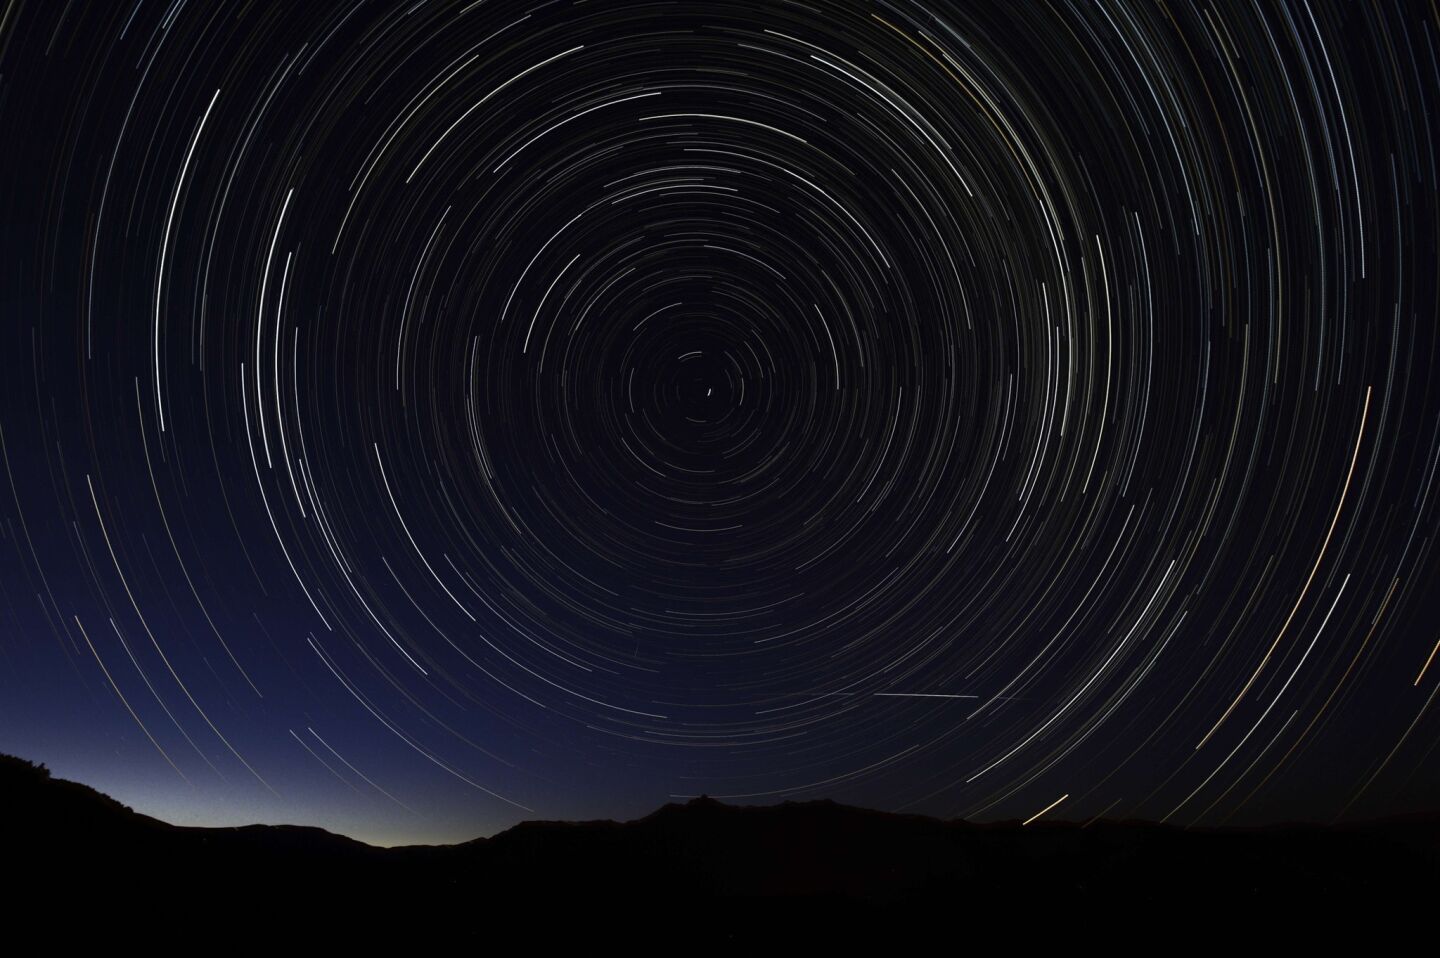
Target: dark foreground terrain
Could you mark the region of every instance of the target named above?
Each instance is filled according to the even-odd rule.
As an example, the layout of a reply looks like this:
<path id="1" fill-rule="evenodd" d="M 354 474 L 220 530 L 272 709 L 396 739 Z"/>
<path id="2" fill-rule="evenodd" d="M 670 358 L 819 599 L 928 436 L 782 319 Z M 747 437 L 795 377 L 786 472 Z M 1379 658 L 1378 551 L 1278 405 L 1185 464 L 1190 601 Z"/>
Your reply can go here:
<path id="1" fill-rule="evenodd" d="M 52 935 L 118 936 L 203 933 L 213 943 L 281 921 L 308 920 L 343 937 L 405 926 L 482 938 L 507 919 L 541 942 L 584 914 L 610 916 L 600 938 L 682 913 L 699 917 L 695 933 L 720 939 L 746 929 L 747 913 L 806 915 L 818 907 L 833 916 L 921 915 L 963 921 L 969 929 L 996 922 L 1024 938 L 1023 918 L 1062 914 L 1103 920 L 1183 911 L 1199 925 L 1246 913 L 1307 922 L 1329 910 L 1375 915 L 1379 924 L 1429 921 L 1440 889 L 1440 815 L 1335 827 L 1296 825 L 1244 830 L 1188 830 L 1137 822 L 975 824 L 869 811 L 822 801 L 739 808 L 706 799 L 669 805 L 632 822 L 526 822 L 493 837 L 455 845 L 379 849 L 315 828 L 261 825 L 238 828 L 179 828 L 142 815 L 84 785 L 52 778 L 42 766 L 0 755 L 0 884 L 16 917 L 28 907 L 61 908 L 80 919 Z M 86 919 L 118 908 L 141 924 L 91 926 Z"/>

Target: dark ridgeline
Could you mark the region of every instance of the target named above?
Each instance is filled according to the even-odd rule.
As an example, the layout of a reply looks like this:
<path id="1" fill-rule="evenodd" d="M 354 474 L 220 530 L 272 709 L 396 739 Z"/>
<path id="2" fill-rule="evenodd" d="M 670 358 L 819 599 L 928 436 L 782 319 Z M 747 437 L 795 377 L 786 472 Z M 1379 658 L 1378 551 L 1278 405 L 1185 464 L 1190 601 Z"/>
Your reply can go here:
<path id="1" fill-rule="evenodd" d="M 495 836 L 451 846 L 374 847 L 312 827 L 255 825 L 237 828 L 177 827 L 140 814 L 87 786 L 53 778 L 43 766 L 0 755 L 0 850 L 6 873 L 50 905 L 65 904 L 79 914 L 97 905 L 123 904 L 134 914 L 162 913 L 165 928 L 222 919 L 232 931 L 278 907 L 324 922 L 399 924 L 423 920 L 427 928 L 480 935 L 466 924 L 479 908 L 491 920 L 584 904 L 712 908 L 714 930 L 744 918 L 737 905 L 841 905 L 871 915 L 899 908 L 936 917 L 963 916 L 967 923 L 1012 922 L 1016 914 L 1064 911 L 1114 917 L 1115 910 L 1195 909 L 1211 918 L 1294 906 L 1401 909 L 1414 900 L 1425 914 L 1440 887 L 1440 816 L 1416 816 L 1353 826 L 1284 825 L 1258 829 L 1190 830 L 1139 822 L 975 824 L 860 809 L 823 801 L 737 808 L 706 798 L 665 806 L 636 822 L 525 822 Z"/>

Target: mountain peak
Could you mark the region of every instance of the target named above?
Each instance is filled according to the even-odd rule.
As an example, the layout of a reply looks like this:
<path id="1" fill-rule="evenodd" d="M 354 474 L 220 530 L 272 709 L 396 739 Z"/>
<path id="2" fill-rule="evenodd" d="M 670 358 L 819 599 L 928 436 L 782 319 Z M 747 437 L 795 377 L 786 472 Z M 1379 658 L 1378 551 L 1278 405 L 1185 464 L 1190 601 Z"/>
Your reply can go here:
<path id="1" fill-rule="evenodd" d="M 704 794 L 699 796 L 691 798 L 684 804 L 688 808 L 723 808 L 728 806 L 716 799 Z"/>

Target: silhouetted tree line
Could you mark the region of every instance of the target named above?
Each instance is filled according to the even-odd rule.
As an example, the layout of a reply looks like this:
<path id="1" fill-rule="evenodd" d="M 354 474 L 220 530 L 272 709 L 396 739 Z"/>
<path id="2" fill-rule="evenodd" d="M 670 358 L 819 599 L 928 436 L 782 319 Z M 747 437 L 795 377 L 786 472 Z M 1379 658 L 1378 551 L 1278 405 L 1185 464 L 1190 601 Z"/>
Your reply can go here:
<path id="1" fill-rule="evenodd" d="M 52 776 L 50 770 L 42 763 L 38 764 L 18 757 L 0 753 L 0 772 L 4 773 L 6 777 L 24 775 L 38 779 L 48 779 Z"/>

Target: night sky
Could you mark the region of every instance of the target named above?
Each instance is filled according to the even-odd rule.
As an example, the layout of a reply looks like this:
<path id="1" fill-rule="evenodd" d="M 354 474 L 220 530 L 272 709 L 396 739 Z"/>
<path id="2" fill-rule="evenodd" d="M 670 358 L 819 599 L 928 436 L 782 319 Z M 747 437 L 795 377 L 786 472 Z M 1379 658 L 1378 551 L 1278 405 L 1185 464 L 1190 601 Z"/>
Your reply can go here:
<path id="1" fill-rule="evenodd" d="M 529 818 L 629 818 L 701 792 L 741 804 L 810 798 L 976 819 L 1128 817 L 1203 825 L 1367 818 L 1440 806 L 1437 507 L 1440 425 L 1439 13 L 1426 3 L 920 2 L 267 2 L 8 0 L 0 14 L 0 747 L 175 823 L 311 823 L 377 843 L 463 841 Z"/>

